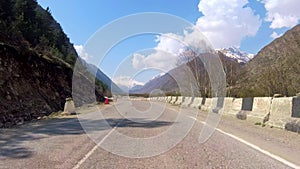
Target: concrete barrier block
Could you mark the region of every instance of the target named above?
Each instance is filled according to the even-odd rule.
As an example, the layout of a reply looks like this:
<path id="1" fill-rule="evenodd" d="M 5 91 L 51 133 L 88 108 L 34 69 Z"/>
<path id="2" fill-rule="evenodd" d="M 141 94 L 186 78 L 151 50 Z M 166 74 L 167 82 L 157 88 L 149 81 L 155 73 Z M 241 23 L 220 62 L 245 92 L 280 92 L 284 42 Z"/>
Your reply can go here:
<path id="1" fill-rule="evenodd" d="M 253 99 L 253 103 L 252 110 L 251 112 L 247 114 L 247 120 L 248 120 L 254 123 L 260 122 L 261 123 L 265 123 L 263 122 L 268 121 L 268 115 L 270 111 L 271 107 L 271 103 L 272 97 L 256 97 Z"/>
<path id="2" fill-rule="evenodd" d="M 223 114 L 230 114 L 232 111 L 234 98 L 229 97 L 225 97 L 227 98 L 224 98 L 223 110 Z"/>
<path id="3" fill-rule="evenodd" d="M 270 116 L 269 120 L 268 125 L 280 128 L 284 128 L 286 123 L 291 119 L 292 115 L 292 108 L 293 98 L 291 97 L 284 97 L 280 98 L 273 98 L 271 106 Z"/>
<path id="4" fill-rule="evenodd" d="M 293 97 L 292 106 L 292 117 L 296 118 L 300 118 L 300 96 L 296 97 Z"/>
<path id="5" fill-rule="evenodd" d="M 178 105 L 182 104 L 184 97 L 180 96 L 178 96 L 177 101 L 173 104 Z"/>
<path id="6" fill-rule="evenodd" d="M 239 113 L 242 109 L 243 99 L 241 98 L 233 98 L 232 101 L 231 105 L 230 105 L 231 107 L 226 113 L 233 115 L 235 115 Z"/>
<path id="7" fill-rule="evenodd" d="M 184 102 L 183 101 L 182 106 L 187 107 L 191 104 L 192 100 L 192 97 L 185 97 Z"/>
<path id="8" fill-rule="evenodd" d="M 222 113 L 225 115 L 231 115 L 235 116 L 241 111 L 243 99 L 240 98 L 226 97 L 225 96 L 223 104 L 223 108 Z M 218 107 L 218 106 L 218 102 L 217 98 L 213 98 L 213 103 L 212 103 L 214 108 Z M 219 103 L 220 104 L 219 106 L 221 106 L 221 103 Z"/>
<path id="9" fill-rule="evenodd" d="M 192 100 L 191 105 L 190 103 L 190 107 L 191 107 L 195 108 L 200 109 L 202 102 L 202 98 L 200 97 L 194 97 Z"/>
<path id="10" fill-rule="evenodd" d="M 205 98 L 205 102 L 202 100 L 201 110 L 208 111 L 212 108 L 213 99 L 211 98 Z M 215 100 L 217 99 L 215 98 L 214 98 Z"/>
<path id="11" fill-rule="evenodd" d="M 64 106 L 64 110 L 63 114 L 69 115 L 74 114 L 76 114 L 75 110 L 75 106 L 74 102 L 71 98 L 67 98 Z"/>
<path id="12" fill-rule="evenodd" d="M 179 97 L 176 96 L 172 96 L 172 98 L 170 102 L 168 103 L 173 104 L 178 100 L 176 99 Z"/>
<path id="13" fill-rule="evenodd" d="M 166 102 L 170 102 L 172 98 L 172 96 L 168 96 L 166 100 Z"/>
<path id="14" fill-rule="evenodd" d="M 252 111 L 253 109 L 254 98 L 253 97 L 251 98 L 242 98 L 242 105 L 241 110 L 246 111 Z"/>

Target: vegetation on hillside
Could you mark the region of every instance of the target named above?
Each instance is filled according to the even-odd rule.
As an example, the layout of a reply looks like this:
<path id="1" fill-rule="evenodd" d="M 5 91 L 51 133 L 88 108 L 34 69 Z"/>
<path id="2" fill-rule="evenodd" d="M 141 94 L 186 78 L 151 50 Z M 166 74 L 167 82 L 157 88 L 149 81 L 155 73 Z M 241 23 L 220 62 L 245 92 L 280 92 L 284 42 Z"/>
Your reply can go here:
<path id="1" fill-rule="evenodd" d="M 58 24 L 52 16 L 49 7 L 45 10 L 41 8 L 38 4 L 36 0 L 6 0 L 0 2 L 0 43 L 12 46 L 20 51 L 26 51 L 30 50 L 35 52 L 39 55 L 53 62 L 61 62 L 70 67 L 73 68 L 77 58 L 77 54 L 74 48 L 69 39 L 65 34 L 62 29 L 59 23 Z M 96 83 L 98 88 L 105 94 L 110 95 L 108 91 L 108 87 L 104 83 L 97 79 L 96 78 Z M 81 71 L 85 71 L 85 74 L 89 74 L 83 66 Z"/>
<path id="2" fill-rule="evenodd" d="M 294 96 L 300 92 L 300 25 L 297 25 L 292 29 L 288 31 L 281 37 L 275 40 L 261 50 L 254 59 L 249 62 L 242 68 L 237 76 L 238 78 L 232 88 L 233 88 L 232 92 L 239 97 L 273 96 L 275 94 L 280 94 L 286 96 Z"/>
<path id="3" fill-rule="evenodd" d="M 62 60 L 71 65 L 74 65 L 76 58 L 76 54 L 72 46 L 69 42 L 69 38 L 65 35 L 62 29 L 58 23 L 54 20 L 49 9 L 44 10 L 37 4 L 36 0 L 5 0 L 0 3 L 0 26 L 1 31 L 0 40 L 4 43 L 11 45 L 18 48 L 26 49 L 30 49 L 35 51 L 46 56 L 55 57 Z M 17 46 L 21 44 L 21 46 Z"/>
<path id="4" fill-rule="evenodd" d="M 1 0 L 0 5 L 0 96 L 0 127 L 9 127 L 12 125 L 18 124 L 47 115 L 51 113 L 63 110 L 66 97 L 73 97 L 77 106 L 96 101 L 104 101 L 104 95 L 110 96 L 110 90 L 103 82 L 95 78 L 86 68 L 83 60 L 79 58 L 74 48 L 69 39 L 64 33 L 60 25 L 56 22 L 52 16 L 49 7 L 45 10 L 38 5 L 36 0 Z M 75 86 L 73 83 L 74 76 L 78 82 Z M 76 74 L 72 71 L 76 69 Z M 90 90 L 90 93 L 85 92 Z"/>

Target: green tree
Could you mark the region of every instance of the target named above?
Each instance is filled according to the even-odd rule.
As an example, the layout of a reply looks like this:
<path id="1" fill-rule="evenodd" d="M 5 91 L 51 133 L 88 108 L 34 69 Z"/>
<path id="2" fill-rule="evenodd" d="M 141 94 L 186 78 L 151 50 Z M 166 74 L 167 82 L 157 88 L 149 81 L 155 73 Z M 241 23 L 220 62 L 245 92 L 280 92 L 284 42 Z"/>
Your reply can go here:
<path id="1" fill-rule="evenodd" d="M 14 12 L 13 8 L 15 3 L 13 0 L 1 0 L 0 3 L 0 21 L 1 23 L 5 22 L 9 22 L 13 20 L 14 16 Z"/>
<path id="2" fill-rule="evenodd" d="M 36 33 L 37 24 L 36 23 L 36 12 L 35 10 L 37 6 L 37 4 L 36 0 L 16 0 L 15 7 L 16 14 L 17 26 L 18 29 L 22 34 L 25 39 L 31 43 L 36 44 L 38 40 L 38 37 Z"/>

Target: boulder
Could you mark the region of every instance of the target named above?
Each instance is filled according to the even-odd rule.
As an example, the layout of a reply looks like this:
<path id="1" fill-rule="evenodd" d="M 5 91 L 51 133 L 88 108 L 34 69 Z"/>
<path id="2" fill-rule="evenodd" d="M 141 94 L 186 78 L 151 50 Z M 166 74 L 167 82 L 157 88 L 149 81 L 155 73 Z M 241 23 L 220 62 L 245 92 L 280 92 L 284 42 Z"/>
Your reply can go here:
<path id="1" fill-rule="evenodd" d="M 247 118 L 247 111 L 242 110 L 240 111 L 236 114 L 236 117 L 241 120 L 246 120 Z"/>
<path id="2" fill-rule="evenodd" d="M 300 120 L 294 120 L 290 121 L 285 124 L 285 128 L 287 131 L 296 132 L 300 133 Z"/>

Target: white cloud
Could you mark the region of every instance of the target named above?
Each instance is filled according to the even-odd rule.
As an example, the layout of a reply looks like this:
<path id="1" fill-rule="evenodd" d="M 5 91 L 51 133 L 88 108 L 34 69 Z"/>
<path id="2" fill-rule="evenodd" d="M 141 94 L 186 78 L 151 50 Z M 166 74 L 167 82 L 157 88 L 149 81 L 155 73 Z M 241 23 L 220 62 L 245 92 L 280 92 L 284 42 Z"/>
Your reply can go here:
<path id="1" fill-rule="evenodd" d="M 86 61 L 87 61 L 92 58 L 91 57 L 86 51 L 85 51 L 83 46 L 81 45 L 74 45 L 74 47 L 79 56 Z"/>
<path id="2" fill-rule="evenodd" d="M 132 60 L 132 64 L 135 69 L 145 69 L 149 68 L 158 69 L 166 72 L 170 70 L 176 66 L 177 59 L 177 55 L 174 55 L 170 53 L 165 52 L 160 50 L 156 50 L 155 52 L 146 56 L 141 54 L 137 53 L 134 54 Z"/>
<path id="3" fill-rule="evenodd" d="M 279 37 L 283 35 L 284 34 L 276 34 L 278 33 L 274 31 L 270 36 L 270 37 L 274 39 Z"/>
<path id="4" fill-rule="evenodd" d="M 299 11 L 300 1 L 298 0 L 261 0 L 262 4 L 263 2 L 267 11 L 266 21 L 272 22 L 271 23 L 270 28 L 275 29 L 286 27 L 290 28 L 298 24 L 299 23 L 300 15 L 300 9 Z"/>
<path id="5" fill-rule="evenodd" d="M 170 53 L 174 55 L 179 55 L 179 53 L 181 53 L 184 47 L 184 44 L 180 43 L 183 41 L 183 37 L 177 35 L 172 33 L 166 33 L 168 34 L 163 34 L 159 36 L 157 36 L 156 42 L 158 42 L 158 44 L 155 49 L 163 51 Z"/>
<path id="6" fill-rule="evenodd" d="M 131 88 L 136 85 L 144 85 L 144 83 L 142 82 L 137 81 L 133 79 L 129 76 L 117 76 L 119 77 L 114 77 L 113 79 L 114 83 L 118 84 L 116 85 L 124 86 L 130 88 Z"/>
<path id="7" fill-rule="evenodd" d="M 145 63 L 144 59 L 145 61 L 145 56 L 141 54 L 137 53 L 134 53 L 133 55 L 132 62 L 133 68 L 137 69 L 141 69 L 145 67 Z"/>
<path id="8" fill-rule="evenodd" d="M 255 36 L 262 22 L 257 14 L 256 16 L 251 8 L 245 6 L 249 2 L 246 0 L 201 0 L 198 6 L 200 11 L 205 15 L 199 18 L 195 27 L 184 30 L 183 34 L 179 35 L 172 33 L 168 33 L 157 36 L 156 42 L 159 42 L 155 48 L 156 52 L 149 55 L 135 54 L 132 59 L 132 64 L 135 69 L 149 68 L 149 67 L 161 69 L 167 71 L 175 67 L 178 60 L 178 57 L 184 50 L 187 46 L 197 50 L 200 49 L 200 52 L 205 52 L 212 49 L 212 47 L 219 48 L 235 46 L 239 47 L 242 39 L 248 36 Z M 209 45 L 211 41 L 213 46 Z"/>
<path id="9" fill-rule="evenodd" d="M 184 48 L 184 45 L 180 42 L 182 37 L 172 33 L 169 33 L 158 36 L 157 36 L 155 41 L 159 43 L 157 45 L 154 49 L 154 52 L 146 56 L 139 53 L 135 53 L 133 56 L 132 60 L 132 64 L 135 69 L 139 69 L 154 68 L 159 69 L 166 72 L 170 70 L 176 66 L 177 58 Z"/>
<path id="10" fill-rule="evenodd" d="M 138 53 L 133 54 L 132 62 L 133 68 L 137 69 L 150 68 L 154 68 L 159 69 L 166 72 L 176 67 L 178 63 L 178 58 L 183 51 L 188 47 L 193 49 L 197 49 L 200 52 L 206 52 L 212 49 L 207 40 L 199 30 L 197 30 L 195 26 L 194 28 L 189 28 L 183 31 L 183 35 L 179 35 L 171 33 L 168 33 L 157 36 L 156 42 L 159 42 L 155 48 L 155 52 L 146 56 Z"/>
<path id="11" fill-rule="evenodd" d="M 179 35 L 171 33 L 163 34 L 159 36 L 158 36 L 156 41 L 159 42 L 156 48 L 154 49 L 165 51 L 172 54 L 176 56 L 179 56 L 184 50 L 187 47 L 200 50 L 203 52 L 207 51 L 212 49 L 212 47 L 207 39 L 200 31 L 197 27 L 192 27 L 194 28 L 187 28 L 183 31 L 183 35 Z"/>
<path id="12" fill-rule="evenodd" d="M 251 8 L 244 6 L 249 2 L 246 0 L 201 0 L 198 6 L 199 10 L 204 16 L 200 17 L 197 22 L 197 26 L 200 30 L 210 41 L 215 48 L 220 48 L 234 46 L 239 46 L 242 39 L 248 36 L 255 36 L 258 30 L 261 25 L 261 21 L 257 15 L 255 15 Z"/>
<path id="13" fill-rule="evenodd" d="M 157 46 L 152 49 L 150 54 L 148 50 L 148 54 L 142 53 L 134 53 L 130 59 L 131 59 L 131 65 L 135 70 L 152 69 L 156 69 L 161 71 L 166 72 L 176 67 L 176 65 L 178 61 L 178 55 L 183 51 L 184 47 L 184 45 L 180 43 L 180 42 L 179 38 L 183 38 L 173 33 L 168 33 L 156 37 L 155 41 L 157 42 Z"/>

